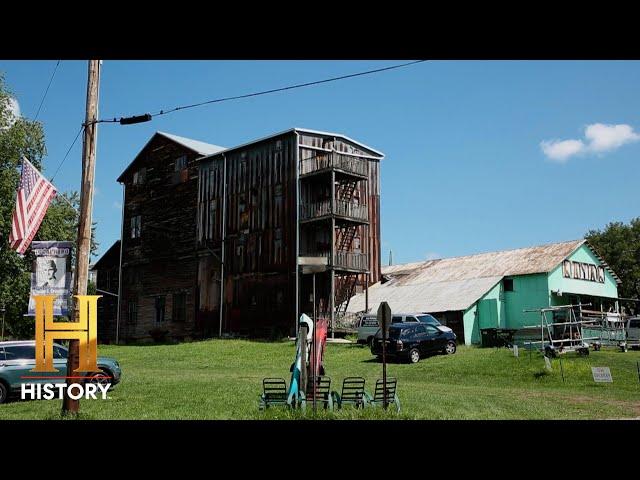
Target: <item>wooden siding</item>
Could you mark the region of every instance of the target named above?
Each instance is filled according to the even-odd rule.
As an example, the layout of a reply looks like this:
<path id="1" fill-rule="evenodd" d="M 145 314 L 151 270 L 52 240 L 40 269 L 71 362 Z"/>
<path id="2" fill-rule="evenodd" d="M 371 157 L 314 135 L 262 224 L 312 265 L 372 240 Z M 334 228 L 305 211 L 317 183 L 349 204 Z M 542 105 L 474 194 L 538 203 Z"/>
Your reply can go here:
<path id="1" fill-rule="evenodd" d="M 226 232 L 224 278 L 223 331 L 261 335 L 271 332 L 293 333 L 295 324 L 296 260 L 296 133 L 290 132 L 201 160 L 199 172 L 197 241 L 199 249 L 198 274 L 198 317 L 214 333 L 219 329 L 223 206 L 226 211 L 225 228 Z M 303 133 L 299 135 L 299 161 L 307 160 L 330 152 L 339 164 L 326 163 L 332 167 L 315 173 L 312 168 L 300 183 L 301 206 L 300 221 L 305 220 L 305 211 L 319 213 L 332 196 L 331 169 L 339 171 L 342 179 L 336 191 L 336 212 L 325 212 L 343 219 L 342 228 L 331 229 L 332 223 L 310 214 L 300 229 L 300 255 L 331 255 L 332 235 L 335 245 L 339 245 L 349 227 L 357 241 L 350 242 L 348 248 L 335 254 L 332 263 L 341 268 L 352 268 L 359 272 L 369 271 L 369 283 L 375 283 L 380 279 L 379 181 L 379 157 L 349 142 L 329 136 Z M 317 298 L 323 312 L 327 313 L 330 306 L 330 272 L 317 277 Z M 300 311 L 310 313 L 309 306 L 311 278 L 300 275 Z M 352 199 L 341 201 L 343 185 L 355 180 Z M 365 284 L 365 273 L 357 273 L 359 291 Z M 225 162 L 226 166 L 226 206 L 223 202 Z M 337 277 L 336 292 L 346 280 Z"/>
<path id="2" fill-rule="evenodd" d="M 121 309 L 121 338 L 126 341 L 150 338 L 153 330 L 158 329 L 165 332 L 170 337 L 180 338 L 200 334 L 195 315 L 197 301 L 196 294 L 197 260 L 195 251 L 198 178 L 198 169 L 195 159 L 201 155 L 160 135 L 156 135 L 141 153 L 135 166 L 122 177 L 125 189 L 123 256 L 123 283 Z M 184 294 L 186 298 L 186 309 L 184 321 L 176 322 L 173 313 L 173 294 Z M 156 297 L 165 297 L 165 321 L 156 323 Z M 132 238 L 131 218 L 140 216 L 140 238 Z M 176 170 L 176 160 L 184 155 L 187 159 L 187 169 Z M 145 168 L 145 180 L 140 184 L 133 184 L 134 175 Z M 129 320 L 130 305 L 135 301 L 137 306 L 137 321 Z"/>

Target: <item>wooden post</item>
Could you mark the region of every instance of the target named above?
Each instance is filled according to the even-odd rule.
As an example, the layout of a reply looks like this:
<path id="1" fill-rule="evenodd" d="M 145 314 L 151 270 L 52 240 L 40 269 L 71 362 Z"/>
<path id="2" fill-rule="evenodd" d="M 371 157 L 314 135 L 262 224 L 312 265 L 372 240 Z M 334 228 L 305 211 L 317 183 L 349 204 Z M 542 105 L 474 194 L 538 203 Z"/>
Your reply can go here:
<path id="1" fill-rule="evenodd" d="M 331 170 L 331 175 L 331 251 L 331 324 L 331 339 L 335 338 L 335 283 L 336 244 L 335 237 L 336 237 L 335 224 L 335 170 Z"/>
<path id="2" fill-rule="evenodd" d="M 76 295 L 86 295 L 87 289 L 89 259 L 90 253 L 92 217 L 92 204 L 93 200 L 97 131 L 98 97 L 100 70 L 99 60 L 89 60 L 88 65 L 88 80 L 86 104 L 86 113 L 83 145 L 82 176 L 78 233 L 77 240 L 76 265 L 73 290 Z M 67 364 L 67 377 L 74 376 L 74 370 L 79 367 L 79 340 L 70 340 Z M 62 414 L 77 414 L 79 409 L 79 400 L 74 400 L 69 397 L 67 389 L 63 398 Z M 79 322 L 79 304 L 75 300 L 72 321 Z M 72 378 L 66 378 L 67 387 L 76 382 Z"/>
<path id="3" fill-rule="evenodd" d="M 312 368 L 313 394 L 313 412 L 315 416 L 316 410 L 316 385 L 317 381 L 316 374 L 317 349 L 316 338 L 317 321 L 316 304 L 316 274 L 314 271 L 313 276 L 313 319 L 312 352 L 312 359 L 310 363 Z"/>

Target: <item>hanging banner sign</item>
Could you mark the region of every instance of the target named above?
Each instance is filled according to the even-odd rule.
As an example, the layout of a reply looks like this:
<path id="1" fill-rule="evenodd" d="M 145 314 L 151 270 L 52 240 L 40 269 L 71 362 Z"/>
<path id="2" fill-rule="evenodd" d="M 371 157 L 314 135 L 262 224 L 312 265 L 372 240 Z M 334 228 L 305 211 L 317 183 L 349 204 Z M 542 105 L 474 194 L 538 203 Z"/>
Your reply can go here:
<path id="1" fill-rule="evenodd" d="M 53 316 L 69 316 L 69 301 L 71 289 L 71 254 L 73 242 L 35 241 L 30 244 L 35 256 L 31 279 L 31 293 L 27 315 L 35 316 L 35 308 L 34 295 L 56 295 L 53 310 Z"/>

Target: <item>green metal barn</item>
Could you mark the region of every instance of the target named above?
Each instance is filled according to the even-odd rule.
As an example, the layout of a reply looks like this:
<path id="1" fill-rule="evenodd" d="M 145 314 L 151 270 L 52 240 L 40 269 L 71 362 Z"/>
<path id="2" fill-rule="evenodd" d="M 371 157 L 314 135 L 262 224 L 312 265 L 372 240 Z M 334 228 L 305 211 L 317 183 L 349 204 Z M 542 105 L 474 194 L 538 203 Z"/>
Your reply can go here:
<path id="1" fill-rule="evenodd" d="M 454 330 L 461 344 L 481 344 L 481 331 L 491 329 L 518 329 L 540 323 L 540 316 L 523 310 L 582 303 L 590 304 L 589 309 L 603 311 L 618 310 L 618 287 L 620 280 L 588 242 L 584 239 L 540 246 L 382 267 L 383 280 L 371 286 L 351 299 L 348 306 L 348 313 L 375 312 L 382 301 L 387 301 L 394 312 L 417 312 L 430 313 Z"/>

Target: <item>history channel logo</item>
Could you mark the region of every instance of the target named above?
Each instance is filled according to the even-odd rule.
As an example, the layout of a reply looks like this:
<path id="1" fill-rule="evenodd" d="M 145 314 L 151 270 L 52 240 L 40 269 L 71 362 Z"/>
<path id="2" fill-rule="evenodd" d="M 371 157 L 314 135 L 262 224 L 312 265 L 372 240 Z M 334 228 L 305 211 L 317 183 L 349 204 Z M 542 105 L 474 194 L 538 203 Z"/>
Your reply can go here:
<path id="1" fill-rule="evenodd" d="M 112 384 L 108 382 L 84 383 L 90 373 L 100 371 L 97 362 L 97 301 L 100 295 L 74 295 L 79 306 L 79 322 L 54 322 L 53 318 L 55 295 L 34 295 L 35 307 L 35 368 L 29 372 L 49 374 L 49 375 L 29 375 L 20 377 L 31 382 L 22 382 L 21 387 L 21 399 L 62 399 L 65 393 L 74 401 L 81 398 L 96 399 L 100 395 L 103 400 L 107 398 L 107 392 Z M 79 340 L 79 366 L 70 374 L 63 376 L 50 375 L 61 372 L 55 368 L 54 355 L 54 340 Z M 67 379 L 79 381 L 67 385 Z M 52 379 L 63 380 L 56 382 L 45 382 Z"/>

